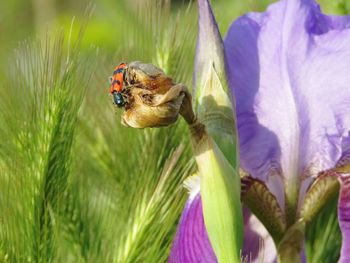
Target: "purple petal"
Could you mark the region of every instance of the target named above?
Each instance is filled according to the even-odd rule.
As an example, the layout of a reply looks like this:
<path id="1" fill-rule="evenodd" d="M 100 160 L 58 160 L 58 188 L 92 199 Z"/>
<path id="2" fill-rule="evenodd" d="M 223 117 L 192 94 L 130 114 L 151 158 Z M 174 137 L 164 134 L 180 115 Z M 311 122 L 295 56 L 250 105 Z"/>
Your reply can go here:
<path id="1" fill-rule="evenodd" d="M 345 176 L 340 176 L 341 186 L 338 204 L 338 217 L 340 228 L 342 232 L 342 242 L 341 255 L 338 263 L 345 263 L 350 262 L 350 176 L 349 175 Z"/>
<path id="2" fill-rule="evenodd" d="M 272 238 L 267 231 L 260 221 L 246 208 L 244 210 L 244 242 L 242 254 L 243 258 L 247 258 L 250 263 L 261 262 L 270 263 L 277 262 L 277 253 L 275 245 Z"/>
<path id="3" fill-rule="evenodd" d="M 229 84 L 236 99 L 241 165 L 253 176 L 267 182 L 272 192 L 276 194 L 283 208 L 283 194 L 277 189 L 283 189 L 285 185 L 295 185 L 306 178 L 315 175 L 319 172 L 333 167 L 349 148 L 350 115 L 350 29 L 350 16 L 344 17 L 327 16 L 321 13 L 318 5 L 312 0 L 289 1 L 285 0 L 271 5 L 265 13 L 251 13 L 241 17 L 232 24 L 224 42 L 227 60 Z M 312 180 L 304 180 L 309 184 Z"/>
<path id="4" fill-rule="evenodd" d="M 200 197 L 199 193 L 192 198 L 190 197 L 182 214 L 175 238 L 173 243 L 171 252 L 168 263 L 201 263 L 199 262 L 208 263 L 217 262 L 216 257 L 209 241 L 205 227 L 202 209 L 201 197 Z"/>
<path id="5" fill-rule="evenodd" d="M 190 197 L 183 212 L 172 247 L 168 263 L 188 263 L 207 262 L 205 263 L 218 262 L 209 241 L 207 233 L 205 228 L 202 210 L 201 198 L 198 192 L 194 197 Z M 265 263 L 276 262 L 277 254 L 273 240 L 259 220 L 246 209 L 244 211 L 244 244 L 242 254 L 243 258 L 248 258 L 251 263 L 260 262 L 263 258 Z"/>

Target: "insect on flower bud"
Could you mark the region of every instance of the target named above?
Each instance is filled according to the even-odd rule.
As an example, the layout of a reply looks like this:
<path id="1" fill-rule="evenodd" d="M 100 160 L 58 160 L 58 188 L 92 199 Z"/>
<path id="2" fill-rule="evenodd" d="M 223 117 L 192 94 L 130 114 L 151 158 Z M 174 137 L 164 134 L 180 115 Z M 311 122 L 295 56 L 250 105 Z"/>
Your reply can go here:
<path id="1" fill-rule="evenodd" d="M 180 114 L 184 116 L 187 122 L 191 122 L 195 119 L 191 104 L 191 97 L 185 85 L 181 84 L 177 84 L 167 75 L 160 69 L 151 64 L 146 64 L 139 62 L 132 62 L 126 66 L 124 78 L 124 86 L 123 93 L 126 99 L 125 110 L 122 116 L 122 125 L 129 126 L 135 128 L 157 127 L 170 125 L 175 122 Z"/>

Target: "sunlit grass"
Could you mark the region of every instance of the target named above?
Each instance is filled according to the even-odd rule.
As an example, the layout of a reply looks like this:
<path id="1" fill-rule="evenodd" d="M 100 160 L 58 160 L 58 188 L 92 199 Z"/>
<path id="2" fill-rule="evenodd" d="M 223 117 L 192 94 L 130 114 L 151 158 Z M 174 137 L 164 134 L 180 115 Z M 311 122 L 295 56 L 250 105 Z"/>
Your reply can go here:
<path id="1" fill-rule="evenodd" d="M 174 16 L 163 16 L 161 10 L 169 12 L 169 6 L 163 5 L 160 10 L 150 6 L 145 9 L 151 12 L 139 17 L 134 27 L 128 27 L 129 37 L 116 53 L 117 61 L 111 61 L 100 52 L 81 52 L 81 37 L 76 37 L 74 31 L 70 40 L 60 34 L 56 37 L 48 37 L 43 41 L 25 42 L 18 48 L 14 57 L 15 64 L 9 68 L 6 79 L 1 86 L 1 137 L 7 139 L 1 141 L 0 156 L 1 219 L 0 234 L 0 261 L 13 262 L 161 262 L 166 261 L 178 219 L 186 196 L 182 187 L 182 181 L 195 167 L 191 160 L 187 132 L 183 123 L 161 130 L 148 129 L 136 131 L 120 126 L 120 113 L 115 110 L 108 95 L 108 75 L 118 61 L 139 59 L 160 65 L 178 81 L 190 82 L 191 77 L 195 34 L 195 23 L 192 27 L 186 26 Z M 138 25 L 143 25 L 151 34 L 139 33 Z M 181 41 L 187 34 L 189 42 Z"/>

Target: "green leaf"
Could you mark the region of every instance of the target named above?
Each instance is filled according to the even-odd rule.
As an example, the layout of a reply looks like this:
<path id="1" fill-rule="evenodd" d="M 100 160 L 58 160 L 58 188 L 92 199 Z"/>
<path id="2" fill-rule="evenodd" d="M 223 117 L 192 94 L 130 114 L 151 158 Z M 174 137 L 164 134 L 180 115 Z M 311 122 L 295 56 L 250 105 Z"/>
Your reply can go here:
<path id="1" fill-rule="evenodd" d="M 240 262 L 240 250 L 242 245 L 243 239 L 242 231 L 243 227 L 242 218 L 242 209 L 240 201 L 240 179 L 237 170 L 234 170 L 213 140 L 208 135 L 203 135 L 200 141 L 197 141 L 195 147 L 196 159 L 200 176 L 200 191 L 202 199 L 203 207 L 204 220 L 211 244 L 214 250 L 219 262 Z"/>

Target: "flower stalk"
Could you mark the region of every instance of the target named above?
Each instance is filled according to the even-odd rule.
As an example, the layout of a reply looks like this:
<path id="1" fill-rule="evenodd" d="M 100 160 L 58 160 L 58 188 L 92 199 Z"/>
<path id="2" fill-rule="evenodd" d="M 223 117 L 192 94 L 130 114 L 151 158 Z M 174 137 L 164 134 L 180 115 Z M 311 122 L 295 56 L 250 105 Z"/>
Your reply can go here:
<path id="1" fill-rule="evenodd" d="M 206 132 L 204 126 L 197 128 L 201 125 L 191 126 L 193 136 L 192 137 L 193 146 L 200 176 L 200 191 L 202 199 L 204 220 L 209 238 L 214 251 L 219 262 L 240 262 L 240 249 L 242 245 L 242 235 L 240 232 L 242 228 L 242 215 L 240 199 L 240 187 L 239 178 L 236 171 L 232 167 L 218 147 L 215 142 Z"/>
<path id="2" fill-rule="evenodd" d="M 280 243 L 278 245 L 278 262 L 283 263 L 301 263 L 301 255 L 300 255 L 304 244 L 305 222 L 301 220 L 288 229 Z"/>

